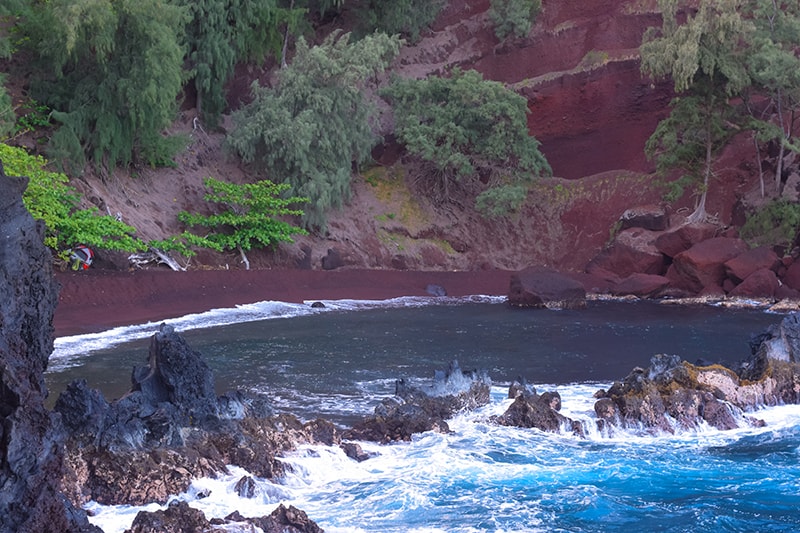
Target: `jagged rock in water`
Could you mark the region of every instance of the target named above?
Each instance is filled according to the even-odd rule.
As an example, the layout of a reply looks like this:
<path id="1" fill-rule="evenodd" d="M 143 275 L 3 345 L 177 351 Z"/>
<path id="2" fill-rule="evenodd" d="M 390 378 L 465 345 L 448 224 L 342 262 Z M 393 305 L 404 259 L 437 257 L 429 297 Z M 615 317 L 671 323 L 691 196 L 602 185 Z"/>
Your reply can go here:
<path id="1" fill-rule="evenodd" d="M 402 379 L 396 381 L 395 385 L 396 389 L 394 397 L 385 399 L 376 407 L 373 415 L 358 423 L 344 434 L 344 438 L 382 442 L 409 440 L 413 434 L 427 431 L 450 432 L 446 420 L 461 410 L 477 408 L 489 402 L 491 381 L 485 372 L 469 371 L 462 371 L 454 360 L 446 371 L 436 371 L 432 386 L 424 387 L 413 386 Z"/>
<path id="2" fill-rule="evenodd" d="M 547 392 L 538 394 L 535 388 L 526 383 L 523 379 L 519 378 L 509 386 L 509 398 L 514 398 L 513 402 L 501 416 L 492 417 L 492 421 L 500 425 L 527 428 L 535 428 L 550 432 L 556 432 L 566 429 L 580 436 L 584 436 L 584 430 L 581 424 L 559 413 L 561 406 L 561 399 L 558 392 Z"/>
<path id="3" fill-rule="evenodd" d="M 677 428 L 686 429 L 694 428 L 702 421 L 722 430 L 736 428 L 741 410 L 727 404 L 699 383 L 693 370 L 697 367 L 681 361 L 679 356 L 660 354 L 653 357 L 649 369 L 636 368 L 621 382 L 614 383 L 610 389 L 603 394 L 598 394 L 599 398 L 594 407 L 601 429 L 611 429 L 616 426 L 662 432 L 674 432 Z"/>
<path id="4" fill-rule="evenodd" d="M 100 531 L 88 523 L 85 512 L 72 506 L 61 493 L 59 487 L 63 457 L 63 436 L 60 430 L 60 419 L 45 408 L 46 388 L 43 375 L 53 348 L 53 333 L 52 320 L 57 301 L 58 289 L 52 273 L 52 257 L 43 244 L 44 225 L 34 220 L 23 205 L 22 195 L 27 185 L 27 179 L 6 176 L 0 161 L 0 533 Z"/>

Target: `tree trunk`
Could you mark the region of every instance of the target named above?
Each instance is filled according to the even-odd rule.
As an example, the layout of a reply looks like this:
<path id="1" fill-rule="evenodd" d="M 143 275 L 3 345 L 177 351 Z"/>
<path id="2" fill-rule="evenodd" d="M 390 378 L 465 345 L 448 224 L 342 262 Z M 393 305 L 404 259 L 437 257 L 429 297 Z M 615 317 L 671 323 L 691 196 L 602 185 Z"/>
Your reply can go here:
<path id="1" fill-rule="evenodd" d="M 706 202 L 708 189 L 712 172 L 713 162 L 713 145 L 711 121 L 708 119 L 706 129 L 705 147 L 706 149 L 704 167 L 704 176 L 701 196 L 693 213 L 687 219 L 687 223 L 703 222 L 707 220 L 708 216 L 706 210 Z"/>
<path id="2" fill-rule="evenodd" d="M 290 23 L 287 21 L 285 30 L 281 56 L 281 68 L 286 68 L 287 64 L 286 58 L 287 54 L 289 35 L 290 29 Z M 289 8 L 290 12 L 294 10 L 294 6 L 295 0 L 291 0 Z"/>
<path id="3" fill-rule="evenodd" d="M 250 263 L 244 251 L 241 246 L 237 246 L 238 250 L 239 250 L 242 261 L 245 265 L 245 270 L 250 270 Z"/>

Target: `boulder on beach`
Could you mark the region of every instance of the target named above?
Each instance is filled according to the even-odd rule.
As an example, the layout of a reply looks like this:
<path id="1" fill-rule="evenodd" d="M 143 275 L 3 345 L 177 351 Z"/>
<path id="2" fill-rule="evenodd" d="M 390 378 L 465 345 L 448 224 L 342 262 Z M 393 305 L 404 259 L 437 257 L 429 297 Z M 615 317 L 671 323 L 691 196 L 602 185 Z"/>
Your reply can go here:
<path id="1" fill-rule="evenodd" d="M 565 275 L 545 267 L 530 267 L 511 275 L 508 298 L 508 302 L 511 306 L 520 307 L 571 309 L 580 309 L 586 307 L 586 291 L 581 283 Z"/>
<path id="2" fill-rule="evenodd" d="M 726 277 L 725 263 L 748 250 L 747 244 L 739 238 L 716 237 L 701 242 L 682 252 L 673 257 L 673 262 L 666 274 L 675 286 L 697 294 L 705 290 L 721 287 Z"/>
<path id="3" fill-rule="evenodd" d="M 601 272 L 612 272 L 619 278 L 625 278 L 635 273 L 641 273 L 653 275 L 662 275 L 665 270 L 665 256 L 655 247 L 654 243 L 658 235 L 656 232 L 640 228 L 631 228 L 620 232 L 609 245 L 590 261 L 586 268 L 586 273 L 593 274 Z"/>

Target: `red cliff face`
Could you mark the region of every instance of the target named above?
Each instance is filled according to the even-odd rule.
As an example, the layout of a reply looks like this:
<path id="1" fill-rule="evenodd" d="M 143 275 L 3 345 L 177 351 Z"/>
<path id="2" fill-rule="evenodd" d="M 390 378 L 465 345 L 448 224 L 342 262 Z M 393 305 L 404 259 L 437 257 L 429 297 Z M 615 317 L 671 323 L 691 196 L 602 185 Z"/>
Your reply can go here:
<path id="1" fill-rule="evenodd" d="M 574 179 L 611 170 L 623 169 L 649 172 L 653 168 L 644 156 L 644 144 L 665 112 L 671 95 L 669 83 L 655 83 L 639 74 L 638 50 L 645 28 L 662 23 L 653 0 L 587 0 L 568 2 L 556 0 L 544 0 L 543 9 L 528 37 L 501 42 L 495 37 L 488 17 L 489 1 L 453 0 L 440 17 L 433 31 L 450 35 L 439 51 L 447 50 L 448 54 L 439 56 L 436 68 L 455 65 L 478 70 L 487 78 L 509 84 L 529 99 L 529 130 L 539 140 L 556 176 Z"/>

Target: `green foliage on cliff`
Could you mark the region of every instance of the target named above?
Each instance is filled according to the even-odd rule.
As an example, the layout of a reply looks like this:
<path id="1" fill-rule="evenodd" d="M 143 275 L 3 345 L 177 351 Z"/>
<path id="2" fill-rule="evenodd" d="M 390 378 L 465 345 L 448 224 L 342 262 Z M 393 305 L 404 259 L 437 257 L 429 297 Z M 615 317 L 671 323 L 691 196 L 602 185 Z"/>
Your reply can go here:
<path id="1" fill-rule="evenodd" d="M 3 85 L 6 77 L 0 73 L 0 140 L 7 138 L 14 131 L 16 118 L 11 99 Z"/>
<path id="2" fill-rule="evenodd" d="M 519 38 L 527 36 L 531 29 L 531 27 L 542 8 L 541 0 L 491 0 L 489 12 L 489 16 L 494 26 L 495 34 L 499 40 L 503 40 L 507 37 L 512 35 Z"/>
<path id="3" fill-rule="evenodd" d="M 772 245 L 776 244 L 791 247 L 797 237 L 800 230 L 800 205 L 786 200 L 776 200 L 749 216 L 740 231 L 741 237 L 752 246 L 767 245 Z"/>
<path id="4" fill-rule="evenodd" d="M 42 157 L 30 155 L 22 149 L 0 144 L 0 159 L 7 175 L 29 177 L 29 184 L 22 198 L 26 207 L 33 217 L 43 221 L 46 225 L 44 243 L 65 260 L 68 254 L 66 250 L 73 246 L 81 244 L 110 250 L 137 251 L 145 248 L 144 243 L 134 236 L 135 229 L 110 216 L 100 214 L 95 206 L 87 209 L 80 208 L 80 197 L 76 191 L 68 185 L 68 178 L 62 173 L 51 172 L 45 169 L 47 163 Z"/>
<path id="5" fill-rule="evenodd" d="M 374 114 L 374 105 L 367 101 L 361 89 L 366 82 L 386 68 L 399 51 L 400 39 L 382 34 L 374 34 L 354 43 L 350 42 L 347 34 L 333 33 L 320 46 L 310 47 L 302 38 L 298 40 L 293 63 L 280 71 L 277 85 L 272 89 L 253 85 L 254 101 L 233 116 L 235 127 L 228 137 L 228 145 L 246 161 L 276 181 L 291 185 L 291 194 L 309 198 L 309 206 L 305 213 L 304 222 L 307 227 L 324 228 L 327 210 L 340 206 L 349 196 L 353 163 L 360 164 L 366 160 L 377 140 L 371 129 L 370 121 Z"/>
<path id="6" fill-rule="evenodd" d="M 376 31 L 382 32 L 392 35 L 399 34 L 413 42 L 417 42 L 422 31 L 431 25 L 446 4 L 446 0 L 364 0 L 358 7 L 358 11 L 362 33 L 370 33 Z"/>
<path id="7" fill-rule="evenodd" d="M 292 14 L 292 10 L 279 8 L 276 0 L 171 0 L 176 4 L 184 7 L 190 13 L 190 19 L 186 27 L 186 53 L 191 71 L 192 81 L 197 94 L 197 107 L 209 125 L 215 126 L 226 106 L 225 86 L 232 74 L 236 63 L 245 60 L 262 61 L 267 54 L 279 55 L 283 40 L 281 26 Z M 294 10 L 298 14 L 302 14 L 302 10 Z"/>
<path id="8" fill-rule="evenodd" d="M 529 135 L 527 124 L 527 104 L 525 99 L 497 82 L 484 80 L 478 72 L 455 69 L 448 78 L 432 77 L 423 80 L 397 79 L 383 93 L 393 105 L 398 138 L 408 150 L 423 162 L 422 178 L 434 199 L 446 201 L 452 198 L 456 186 L 460 185 L 469 189 L 483 188 L 482 184 L 508 188 L 487 192 L 479 204 L 487 212 L 496 214 L 519 204 L 524 198 L 525 188 L 519 186 L 538 176 L 549 175 L 551 170 L 535 138 Z"/>
<path id="9" fill-rule="evenodd" d="M 787 150 L 800 150 L 795 131 L 795 117 L 800 109 L 800 59 L 796 52 L 800 47 L 800 2 L 778 2 L 774 0 L 748 0 L 745 13 L 752 22 L 752 31 L 748 40 L 749 47 L 746 64 L 753 86 L 749 92 L 766 99 L 770 103 L 767 114 L 754 115 L 753 127 L 760 141 L 774 142 L 778 147 L 775 174 L 775 190 L 779 194 L 782 187 L 783 161 Z"/>
<path id="10" fill-rule="evenodd" d="M 61 125 L 52 139 L 52 156 L 69 163 L 73 171 L 82 168 L 86 154 L 97 164 L 128 164 L 135 160 L 154 165 L 161 163 L 175 146 L 167 143 L 162 132 L 175 118 L 176 100 L 184 81 L 182 41 L 187 12 L 180 7 L 158 0 L 51 0 L 43 3 L 31 3 L 21 19 L 20 30 L 25 37 L 23 44 L 39 59 L 32 85 L 34 97 L 54 110 L 52 116 Z"/>
<path id="11" fill-rule="evenodd" d="M 220 205 L 222 209 L 211 215 L 183 212 L 179 213 L 179 219 L 189 226 L 201 226 L 209 229 L 210 233 L 195 238 L 190 244 L 218 250 L 249 250 L 255 247 L 269 247 L 281 242 L 292 242 L 292 235 L 305 234 L 305 230 L 275 217 L 302 216 L 302 210 L 290 208 L 291 206 L 308 202 L 306 198 L 297 197 L 281 198 L 281 194 L 291 187 L 287 184 L 278 184 L 265 180 L 254 183 L 239 185 L 225 182 L 208 177 L 204 183 L 211 191 L 204 196 L 205 200 Z"/>

